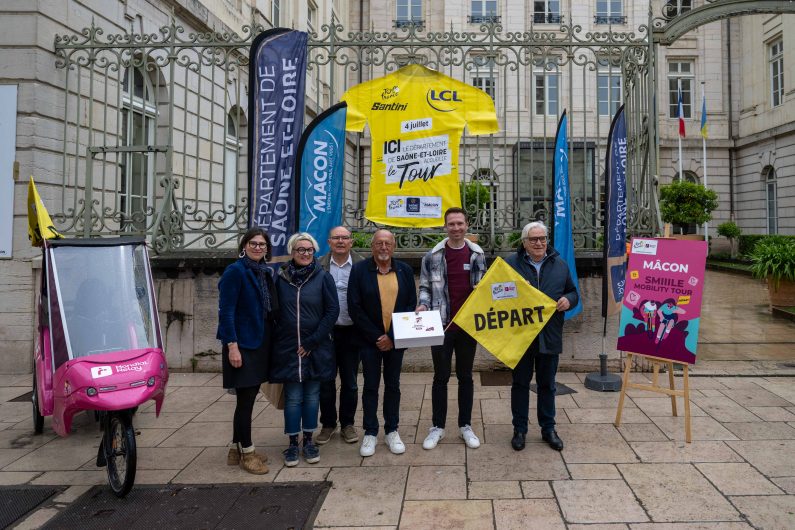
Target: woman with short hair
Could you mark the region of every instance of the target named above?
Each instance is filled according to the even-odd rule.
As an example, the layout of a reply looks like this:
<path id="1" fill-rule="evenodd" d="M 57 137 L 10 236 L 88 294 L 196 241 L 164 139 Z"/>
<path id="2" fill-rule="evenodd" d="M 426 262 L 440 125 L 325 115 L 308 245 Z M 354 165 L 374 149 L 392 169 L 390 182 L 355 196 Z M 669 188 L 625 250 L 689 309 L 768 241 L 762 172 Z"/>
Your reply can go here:
<path id="1" fill-rule="evenodd" d="M 239 259 L 226 268 L 219 282 L 219 317 L 217 337 L 222 343 L 223 388 L 235 390 L 237 403 L 234 414 L 232 444 L 227 457 L 228 465 L 238 465 L 245 471 L 255 474 L 268 473 L 267 456 L 255 452 L 251 437 L 252 412 L 261 384 L 267 380 L 269 365 L 269 351 L 272 340 L 271 319 L 278 307 L 271 273 L 266 264 L 271 255 L 271 244 L 267 231 L 254 226 L 245 233 L 239 244 Z"/>
<path id="2" fill-rule="evenodd" d="M 314 256 L 319 247 L 314 238 L 306 233 L 297 233 L 288 239 L 287 250 L 292 258 L 278 269 L 275 281 L 275 289 L 279 300 L 280 310 L 277 322 L 269 379 L 273 383 L 283 383 L 285 398 L 284 418 L 285 422 L 285 434 L 289 436 L 289 447 L 283 451 L 285 465 L 290 467 L 298 464 L 300 451 L 307 463 L 317 463 L 320 459 L 319 450 L 312 440 L 313 431 L 317 428 L 318 419 L 320 382 L 333 380 L 336 375 L 335 357 L 331 334 L 339 313 L 339 304 L 334 280 L 318 263 Z M 298 435 L 302 433 L 302 450 L 299 451 Z"/>

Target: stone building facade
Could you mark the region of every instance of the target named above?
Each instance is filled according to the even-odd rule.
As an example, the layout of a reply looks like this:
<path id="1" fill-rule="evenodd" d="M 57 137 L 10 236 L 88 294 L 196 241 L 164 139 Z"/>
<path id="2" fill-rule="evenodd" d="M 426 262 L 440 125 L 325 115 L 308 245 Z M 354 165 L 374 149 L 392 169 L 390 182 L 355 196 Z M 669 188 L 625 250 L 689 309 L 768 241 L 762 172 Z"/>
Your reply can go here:
<path id="1" fill-rule="evenodd" d="M 103 223 L 136 223 L 130 204 L 159 204 L 164 198 L 154 180 L 167 163 L 184 181 L 176 200 L 206 204 L 209 210 L 238 206 L 245 191 L 246 99 L 244 71 L 238 69 L 216 76 L 158 67 L 157 54 L 137 62 L 138 72 L 106 71 L 96 79 L 87 70 L 57 68 L 54 35 L 76 35 L 93 26 L 109 33 L 156 34 L 173 21 L 187 32 L 242 32 L 245 25 L 282 26 L 317 31 L 333 20 L 347 30 L 406 33 L 412 30 L 478 32 L 483 23 L 500 22 L 504 32 L 554 32 L 570 21 L 586 32 L 632 32 L 649 21 L 647 2 L 497 0 L 432 2 L 428 0 L 91 0 L 5 0 L 0 9 L 0 85 L 16 87 L 15 151 L 12 172 L 13 211 L 2 211 L 2 223 L 12 223 L 11 255 L 0 258 L 0 372 L 29 372 L 33 340 L 32 317 L 39 250 L 30 248 L 26 232 L 27 176 L 34 175 L 45 204 L 54 214 L 79 211 L 78 190 L 86 188 L 86 146 L 117 145 L 124 136 L 124 108 L 147 134 L 138 141 L 156 146 L 170 133 L 174 150 L 128 158 L 108 153 L 91 164 L 96 201 L 111 212 Z M 676 114 L 671 110 L 672 87 L 682 87 L 688 98 L 682 166 L 685 178 L 703 182 L 704 168 L 700 129 L 702 82 L 708 115 L 707 168 L 709 186 L 719 193 L 720 206 L 711 225 L 712 236 L 718 223 L 733 218 L 745 232 L 795 234 L 795 99 L 788 73 L 795 70 L 795 46 L 783 29 L 795 21 L 795 15 L 755 15 L 707 24 L 658 51 L 656 112 L 660 138 L 658 176 L 660 185 L 675 179 L 679 165 Z M 494 141 L 464 137 L 462 178 L 485 183 L 506 224 L 543 214 L 551 201 L 548 153 L 561 109 L 569 110 L 575 154 L 571 186 L 579 194 L 585 226 L 597 217 L 609 118 L 624 98 L 620 68 L 611 62 L 611 51 L 588 46 L 574 61 L 537 63 L 513 72 L 502 60 L 474 50 L 468 67 L 453 64 L 446 72 L 493 94 L 502 128 Z M 218 345 L 214 338 L 219 261 L 209 263 L 188 255 L 159 260 L 157 290 L 169 363 L 177 369 L 217 367 Z M 346 87 L 381 74 L 386 66 L 358 69 L 348 66 L 317 68 L 307 74 L 307 119 L 334 102 Z M 597 279 L 584 278 L 583 290 L 593 302 L 575 325 L 574 349 L 568 355 L 596 356 L 600 334 Z M 346 177 L 346 194 L 354 212 L 367 198 L 367 136 L 360 138 L 361 162 Z M 119 168 L 137 167 L 153 178 L 145 195 L 127 183 L 125 209 L 120 207 Z M 405 61 L 434 59 L 428 50 L 395 51 L 392 69 Z M 583 227 L 580 248 L 596 248 L 598 233 Z M 674 1 L 680 9 L 698 7 L 703 1 Z M 233 237 L 216 245 L 221 253 L 235 246 Z"/>

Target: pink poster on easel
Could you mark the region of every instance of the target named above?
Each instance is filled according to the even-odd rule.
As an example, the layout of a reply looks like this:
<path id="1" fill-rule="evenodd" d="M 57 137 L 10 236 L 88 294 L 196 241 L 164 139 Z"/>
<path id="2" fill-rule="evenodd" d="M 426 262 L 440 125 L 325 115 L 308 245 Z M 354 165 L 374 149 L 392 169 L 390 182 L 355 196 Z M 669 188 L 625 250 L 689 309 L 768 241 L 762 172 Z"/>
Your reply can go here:
<path id="1" fill-rule="evenodd" d="M 707 248 L 706 242 L 686 240 L 633 238 L 627 268 L 625 289 L 621 312 L 617 349 L 671 360 L 680 363 L 695 364 Z"/>

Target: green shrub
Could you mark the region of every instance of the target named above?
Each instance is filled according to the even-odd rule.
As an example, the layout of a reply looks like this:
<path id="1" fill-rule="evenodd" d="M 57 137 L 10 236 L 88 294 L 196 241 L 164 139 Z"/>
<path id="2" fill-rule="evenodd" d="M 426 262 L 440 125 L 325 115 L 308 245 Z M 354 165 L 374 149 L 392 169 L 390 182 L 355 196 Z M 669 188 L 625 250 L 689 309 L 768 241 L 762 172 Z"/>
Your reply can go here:
<path id="1" fill-rule="evenodd" d="M 751 256 L 752 263 L 751 270 L 754 276 L 758 278 L 773 280 L 776 288 L 781 280 L 795 281 L 795 239 L 783 237 L 769 237 L 757 244 Z"/>
<path id="2" fill-rule="evenodd" d="M 736 250 L 735 241 L 741 234 L 741 229 L 732 221 L 721 223 L 717 228 L 718 234 L 728 239 L 730 244 L 731 253 L 730 255 L 733 260 L 736 256 Z M 710 239 L 710 248 L 712 242 Z"/>
<path id="3" fill-rule="evenodd" d="M 463 207 L 470 216 L 482 208 L 488 203 L 490 198 L 489 189 L 478 181 L 477 180 L 473 180 L 468 183 L 460 182 L 460 191 L 463 203 Z"/>
<path id="4" fill-rule="evenodd" d="M 362 249 L 370 248 L 370 243 L 372 236 L 372 234 L 365 232 L 353 232 L 352 235 L 353 248 L 357 248 Z"/>
<path id="5" fill-rule="evenodd" d="M 738 238 L 742 232 L 740 228 L 733 221 L 729 221 L 718 225 L 717 229 L 717 233 L 721 236 L 731 240 Z"/>
<path id="6" fill-rule="evenodd" d="M 795 236 L 770 235 L 760 234 L 744 234 L 739 236 L 739 254 L 742 256 L 751 256 L 754 252 L 755 247 L 759 242 L 771 239 L 775 240 L 780 239 L 785 239 L 795 241 Z"/>
<path id="7" fill-rule="evenodd" d="M 677 181 L 660 189 L 660 212 L 663 222 L 681 225 L 695 224 L 700 225 L 711 219 L 711 212 L 718 207 L 717 194 L 712 190 L 700 185 L 684 181 Z"/>

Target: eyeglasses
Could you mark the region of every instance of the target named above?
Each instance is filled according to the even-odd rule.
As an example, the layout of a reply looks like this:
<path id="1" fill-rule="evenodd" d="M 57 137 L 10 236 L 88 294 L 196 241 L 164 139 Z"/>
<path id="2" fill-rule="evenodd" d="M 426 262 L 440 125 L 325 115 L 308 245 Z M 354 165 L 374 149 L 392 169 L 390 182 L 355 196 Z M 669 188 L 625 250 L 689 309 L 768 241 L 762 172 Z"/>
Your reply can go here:
<path id="1" fill-rule="evenodd" d="M 314 254 L 315 250 L 313 247 L 300 247 L 298 248 L 294 248 L 293 251 L 301 255 L 310 255 Z"/>
<path id="2" fill-rule="evenodd" d="M 258 242 L 248 241 L 248 246 L 255 249 L 258 248 L 267 248 L 267 243 L 263 242 Z"/>
<path id="3" fill-rule="evenodd" d="M 351 236 L 330 236 L 332 237 L 328 238 L 334 241 L 346 241 L 351 240 Z"/>
<path id="4" fill-rule="evenodd" d="M 542 243 L 542 244 L 546 242 L 547 238 L 546 236 L 543 236 L 539 237 L 527 237 L 524 239 L 532 244 L 538 243 Z"/>

